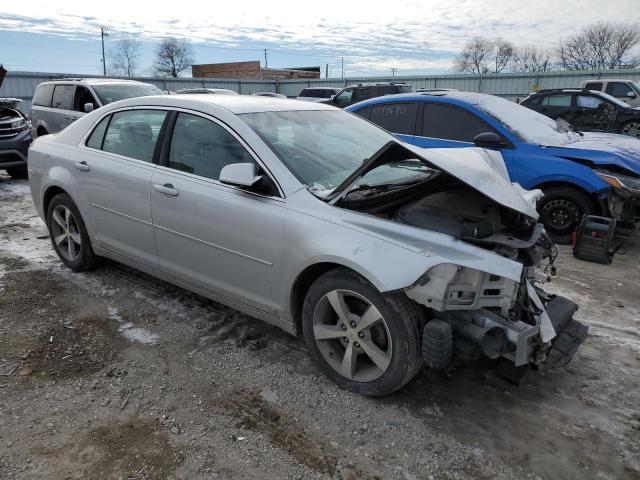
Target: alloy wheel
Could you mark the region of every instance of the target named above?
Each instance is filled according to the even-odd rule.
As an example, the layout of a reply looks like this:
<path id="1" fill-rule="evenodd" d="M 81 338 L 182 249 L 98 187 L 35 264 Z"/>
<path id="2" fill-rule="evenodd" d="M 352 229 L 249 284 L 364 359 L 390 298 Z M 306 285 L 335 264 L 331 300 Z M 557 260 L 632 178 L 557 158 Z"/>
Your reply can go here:
<path id="1" fill-rule="evenodd" d="M 392 343 L 389 328 L 381 313 L 372 303 L 360 294 L 347 290 L 332 290 L 323 296 L 317 304 L 313 316 L 313 332 L 318 349 L 328 364 L 336 371 L 350 380 L 358 382 L 370 382 L 382 376 L 388 370 L 392 357 Z"/>
<path id="2" fill-rule="evenodd" d="M 640 138 L 640 122 L 630 122 L 626 124 L 625 124 L 622 130 L 622 134 L 637 138 Z"/>
<path id="3" fill-rule="evenodd" d="M 55 207 L 52 216 L 51 227 L 53 240 L 59 253 L 67 260 L 71 262 L 75 261 L 80 255 L 82 242 L 80 232 L 77 221 L 70 209 L 63 205 L 59 205 Z"/>

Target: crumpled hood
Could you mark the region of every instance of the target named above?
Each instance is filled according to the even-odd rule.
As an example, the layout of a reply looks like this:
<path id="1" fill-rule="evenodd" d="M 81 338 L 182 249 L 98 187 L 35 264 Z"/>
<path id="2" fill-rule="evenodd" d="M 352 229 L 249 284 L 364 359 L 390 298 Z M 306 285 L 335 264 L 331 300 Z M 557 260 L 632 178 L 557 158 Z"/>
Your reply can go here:
<path id="1" fill-rule="evenodd" d="M 518 184 L 512 184 L 510 179 L 502 156 L 499 152 L 475 147 L 459 149 L 441 148 L 423 148 L 408 144 L 403 144 L 406 148 L 441 170 L 450 174 L 459 180 L 505 207 L 526 215 L 534 219 L 538 219 L 538 213 L 535 207 L 535 199 L 537 195 L 525 195 L 526 191 Z"/>
<path id="2" fill-rule="evenodd" d="M 631 171 L 640 174 L 640 140 L 632 137 L 617 134 L 593 132 L 585 132 L 581 138 L 571 143 L 561 146 L 552 146 L 544 147 L 552 151 L 550 152 L 557 156 L 582 159 L 601 166 L 614 165 Z"/>

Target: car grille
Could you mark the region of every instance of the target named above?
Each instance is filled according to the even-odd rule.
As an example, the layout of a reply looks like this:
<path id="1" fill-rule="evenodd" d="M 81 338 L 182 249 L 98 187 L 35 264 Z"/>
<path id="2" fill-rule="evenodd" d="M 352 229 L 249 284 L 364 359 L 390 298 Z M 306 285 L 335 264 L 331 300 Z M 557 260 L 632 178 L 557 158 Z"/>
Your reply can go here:
<path id="1" fill-rule="evenodd" d="M 0 138 L 5 138 L 12 137 L 18 134 L 18 130 L 14 130 L 11 126 L 11 122 L 1 122 L 0 125 Z"/>

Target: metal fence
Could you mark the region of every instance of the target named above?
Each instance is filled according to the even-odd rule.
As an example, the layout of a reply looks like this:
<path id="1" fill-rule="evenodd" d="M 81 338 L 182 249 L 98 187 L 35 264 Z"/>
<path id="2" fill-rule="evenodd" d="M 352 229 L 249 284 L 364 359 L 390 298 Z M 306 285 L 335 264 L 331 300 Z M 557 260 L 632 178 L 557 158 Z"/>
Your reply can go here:
<path id="1" fill-rule="evenodd" d="M 419 76 L 372 77 L 358 77 L 300 80 L 245 80 L 189 78 L 137 77 L 132 79 L 154 84 L 164 90 L 174 91 L 183 88 L 207 87 L 212 88 L 227 88 L 242 94 L 250 94 L 260 91 L 275 91 L 294 98 L 303 88 L 320 86 L 340 88 L 352 84 L 387 81 L 403 81 L 416 88 L 454 88 L 459 90 L 489 93 L 512 99 L 525 96 L 532 91 L 545 88 L 577 87 L 584 80 L 613 77 L 623 79 L 636 80 L 640 79 L 640 69 L 627 69 L 623 70 L 579 71 L 569 71 L 534 73 L 511 73 L 479 75 L 460 74 Z M 38 84 L 51 79 L 69 77 L 100 77 L 93 75 L 73 75 L 58 73 L 24 72 L 8 72 L 0 89 L 0 97 L 15 97 L 23 100 L 22 110 L 26 112 L 30 111 L 31 99 Z"/>

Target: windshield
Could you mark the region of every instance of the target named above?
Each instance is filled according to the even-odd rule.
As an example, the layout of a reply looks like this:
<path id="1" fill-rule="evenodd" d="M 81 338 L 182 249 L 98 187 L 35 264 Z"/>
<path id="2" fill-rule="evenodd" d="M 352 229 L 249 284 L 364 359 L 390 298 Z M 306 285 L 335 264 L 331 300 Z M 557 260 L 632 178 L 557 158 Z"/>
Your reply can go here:
<path id="1" fill-rule="evenodd" d="M 93 88 L 98 96 L 103 105 L 105 105 L 117 101 L 130 98 L 164 94 L 164 92 L 154 85 L 139 83 L 133 83 L 131 84 L 107 84 L 93 85 Z"/>
<path id="2" fill-rule="evenodd" d="M 241 115 L 242 119 L 262 138 L 292 173 L 304 184 L 310 187 L 314 193 L 320 196 L 327 195 L 368 159 L 389 142 L 397 139 L 385 131 L 361 118 L 343 111 L 287 111 L 255 113 Z M 398 183 L 403 178 L 411 179 L 416 176 L 416 167 L 402 164 L 385 168 L 378 168 L 374 175 L 362 178 L 369 183 Z"/>
<path id="3" fill-rule="evenodd" d="M 563 131 L 558 128 L 555 121 L 546 116 L 512 101 L 491 95 L 479 94 L 473 103 L 479 108 L 494 118 L 515 135 L 527 143 L 558 146 L 575 142 L 580 138 L 579 134 L 569 131 Z"/>

